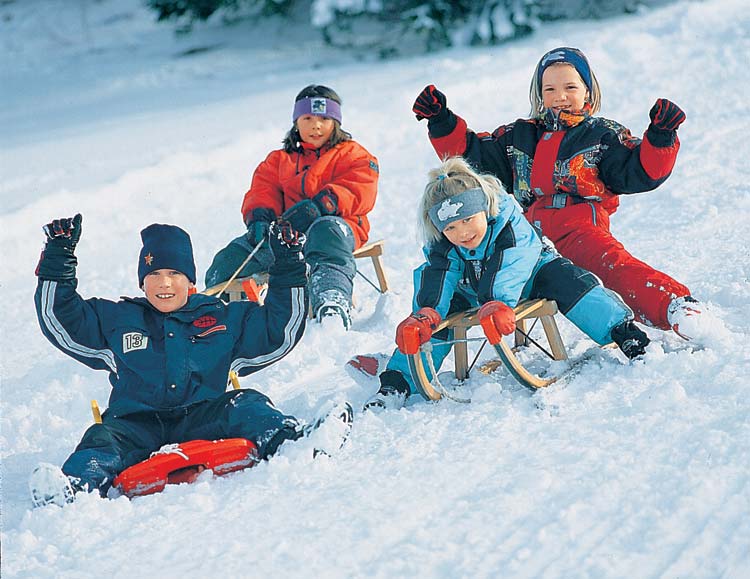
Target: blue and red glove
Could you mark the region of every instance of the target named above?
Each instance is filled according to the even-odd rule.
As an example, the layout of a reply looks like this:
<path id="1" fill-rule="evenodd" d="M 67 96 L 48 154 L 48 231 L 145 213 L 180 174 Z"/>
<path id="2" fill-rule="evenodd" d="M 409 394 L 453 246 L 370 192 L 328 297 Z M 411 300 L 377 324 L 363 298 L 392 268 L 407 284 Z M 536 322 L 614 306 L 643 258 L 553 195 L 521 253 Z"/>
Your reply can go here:
<path id="1" fill-rule="evenodd" d="M 685 113 L 675 103 L 663 98 L 659 98 L 650 110 L 649 114 L 651 121 L 651 125 L 658 130 L 667 131 L 672 131 L 677 130 L 680 125 L 685 121 L 686 117 Z"/>
<path id="2" fill-rule="evenodd" d="M 324 188 L 311 199 L 303 199 L 288 209 L 282 214 L 281 219 L 289 222 L 294 229 L 304 232 L 311 226 L 314 221 L 324 215 L 335 215 L 338 211 L 338 199 L 334 192 Z"/>
<path id="3" fill-rule="evenodd" d="M 269 286 L 276 287 L 297 287 L 307 285 L 307 268 L 303 252 L 303 247 L 306 240 L 306 236 L 293 228 L 288 222 L 278 220 L 271 223 L 268 232 L 268 241 L 269 247 L 274 257 L 274 261 L 269 270 Z"/>
<path id="4" fill-rule="evenodd" d="M 398 325 L 396 333 L 396 342 L 399 350 L 405 354 L 417 354 L 421 345 L 427 342 L 431 339 L 433 331 L 436 329 L 441 320 L 440 314 L 432 308 L 424 307 L 409 316 Z"/>
<path id="5" fill-rule="evenodd" d="M 478 313 L 479 320 L 485 334 L 490 344 L 495 345 L 499 344 L 502 339 L 503 335 L 509 335 L 513 333 L 516 327 L 514 310 L 506 304 L 502 302 L 493 300 L 482 305 Z"/>
<path id="6" fill-rule="evenodd" d="M 288 222 L 281 220 L 277 220 L 269 225 L 268 233 L 269 247 L 274 257 L 275 263 L 296 263 L 304 260 L 303 252 L 303 247 L 307 237 L 302 233 L 298 231 Z"/>
<path id="7" fill-rule="evenodd" d="M 447 114 L 447 101 L 446 96 L 433 85 L 429 85 L 423 89 L 414 102 L 412 110 L 415 114 L 418 121 L 425 119 L 432 120 Z"/>

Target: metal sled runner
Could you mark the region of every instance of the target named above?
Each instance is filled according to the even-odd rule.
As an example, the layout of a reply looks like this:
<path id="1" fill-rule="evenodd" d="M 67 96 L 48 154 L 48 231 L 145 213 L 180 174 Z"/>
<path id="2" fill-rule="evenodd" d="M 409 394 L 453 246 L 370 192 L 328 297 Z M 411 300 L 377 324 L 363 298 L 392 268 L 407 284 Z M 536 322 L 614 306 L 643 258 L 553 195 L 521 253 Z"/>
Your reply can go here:
<path id="1" fill-rule="evenodd" d="M 525 368 L 515 355 L 514 349 L 531 342 L 542 350 L 543 347 L 530 338 L 527 329 L 527 322 L 539 320 L 543 327 L 550 351 L 548 355 L 555 360 L 567 360 L 567 354 L 554 318 L 558 311 L 556 303 L 552 300 L 538 299 L 521 302 L 515 309 L 516 320 L 515 348 L 501 341 L 495 348 L 502 364 L 517 381 L 533 391 L 545 387 L 554 382 L 556 378 L 542 378 L 535 375 Z M 477 308 L 451 315 L 440 323 L 433 332 L 433 336 L 440 331 L 447 329 L 453 331 L 453 348 L 456 379 L 466 380 L 469 371 L 467 342 L 466 338 L 468 329 L 479 324 Z M 437 369 L 431 368 L 432 362 L 429 350 L 432 344 L 428 342 L 419 354 L 407 356 L 412 379 L 424 397 L 431 400 L 440 400 L 443 395 L 442 388 L 434 375 Z"/>

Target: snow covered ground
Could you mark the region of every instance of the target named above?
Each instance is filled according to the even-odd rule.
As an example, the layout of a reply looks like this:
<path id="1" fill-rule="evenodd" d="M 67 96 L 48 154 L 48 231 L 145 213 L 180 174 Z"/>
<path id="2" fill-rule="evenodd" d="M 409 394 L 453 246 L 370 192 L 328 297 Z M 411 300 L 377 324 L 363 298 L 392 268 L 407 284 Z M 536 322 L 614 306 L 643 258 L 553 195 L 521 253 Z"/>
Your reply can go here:
<path id="1" fill-rule="evenodd" d="M 1 96 L 0 195 L 2 406 L 2 572 L 4 577 L 295 577 L 681 577 L 740 579 L 750 576 L 750 357 L 748 353 L 750 278 L 747 108 L 750 19 L 745 0 L 682 2 L 648 13 L 601 22 L 555 24 L 519 43 L 386 62 L 358 61 L 328 52 L 316 39 L 280 37 L 281 27 L 271 24 L 254 31 L 203 27 L 190 37 L 174 38 L 160 31 L 137 1 L 28 0 L 0 5 Z M 486 130 L 527 114 L 527 84 L 539 55 L 558 44 L 585 50 L 604 89 L 603 113 L 642 133 L 653 101 L 664 95 L 683 106 L 689 118 L 680 130 L 682 148 L 673 177 L 656 192 L 624 198 L 612 229 L 632 252 L 691 286 L 694 295 L 714 305 L 733 335 L 706 349 L 693 349 L 674 335 L 648 329 L 653 344 L 645 360 L 629 363 L 614 350 L 600 350 L 567 323 L 560 324 L 572 358 L 590 357 L 567 382 L 531 397 L 503 372 L 474 376 L 459 390 L 472 404 L 415 402 L 403 410 L 357 416 L 349 445 L 333 459 L 310 460 L 287 453 L 250 470 L 220 479 L 205 478 L 146 498 L 106 500 L 84 495 L 72 507 L 30 510 L 25 481 L 38 461 L 62 463 L 90 423 L 89 399 L 108 400 L 106 375 L 88 370 L 54 350 L 40 334 L 33 309 L 34 268 L 43 239 L 40 226 L 54 217 L 84 213 L 84 233 L 78 249 L 80 290 L 85 296 L 137 295 L 136 261 L 140 229 L 151 222 L 178 223 L 192 234 L 201 274 L 215 252 L 242 229 L 239 206 L 253 169 L 288 130 L 294 95 L 309 82 L 331 85 L 344 97 L 344 126 L 381 161 L 381 189 L 372 217 L 374 238 L 387 239 L 386 267 L 394 290 L 383 299 L 359 282 L 353 331 L 346 334 L 311 325 L 297 349 L 279 364 L 242 381 L 269 394 L 282 410 L 309 419 L 324 400 L 344 396 L 358 407 L 377 386 L 353 381 L 343 369 L 351 354 L 391 350 L 395 326 L 409 311 L 411 270 L 420 260 L 416 235 L 416 205 L 427 169 L 437 164 L 424 127 L 409 110 L 422 86 L 434 82 L 474 129 Z"/>

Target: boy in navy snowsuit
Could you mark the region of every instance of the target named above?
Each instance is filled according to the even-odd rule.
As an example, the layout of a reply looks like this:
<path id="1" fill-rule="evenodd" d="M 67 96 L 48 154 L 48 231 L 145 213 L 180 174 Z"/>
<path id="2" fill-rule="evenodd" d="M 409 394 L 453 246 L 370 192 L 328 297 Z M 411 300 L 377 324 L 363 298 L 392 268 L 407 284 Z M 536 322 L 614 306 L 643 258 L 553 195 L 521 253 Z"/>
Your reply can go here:
<path id="1" fill-rule="evenodd" d="M 143 242 L 138 265 L 139 285 L 147 297 L 123 298 L 118 302 L 97 298 L 83 299 L 76 291 L 76 258 L 73 252 L 81 234 L 81 214 L 71 218 L 55 220 L 44 228 L 48 238 L 37 269 L 38 285 L 34 299 L 41 329 L 52 344 L 66 354 L 92 368 L 108 371 L 112 388 L 108 409 L 102 414 L 102 423 L 91 426 L 72 455 L 64 463 L 57 479 L 72 483 L 65 496 L 69 503 L 76 490 L 107 492 L 118 473 L 145 459 L 161 445 L 198 439 L 245 438 L 257 445 L 259 459 L 269 458 L 284 441 L 299 439 L 305 430 L 296 418 L 281 413 L 264 394 L 249 388 L 225 392 L 230 369 L 242 377 L 276 362 L 292 350 L 304 332 L 307 308 L 307 273 L 301 246 L 305 238 L 286 224 L 271 226 L 268 243 L 275 257 L 264 307 L 250 302 L 225 303 L 216 298 L 194 293 L 196 271 L 189 234 L 174 225 L 152 224 L 140 232 Z M 35 497 L 32 483 L 32 499 L 36 504 L 60 503 L 54 492 Z"/>

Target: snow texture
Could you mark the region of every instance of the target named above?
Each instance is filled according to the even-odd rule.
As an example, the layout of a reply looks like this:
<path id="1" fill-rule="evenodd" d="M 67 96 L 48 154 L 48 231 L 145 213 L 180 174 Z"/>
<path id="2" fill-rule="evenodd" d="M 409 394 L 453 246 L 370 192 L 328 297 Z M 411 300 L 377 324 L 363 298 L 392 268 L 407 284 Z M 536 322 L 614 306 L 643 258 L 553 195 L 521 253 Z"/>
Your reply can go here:
<path id="1" fill-rule="evenodd" d="M 385 62 L 354 61 L 272 21 L 252 30 L 205 25 L 190 36 L 174 37 L 158 27 L 139 1 L 28 0 L 0 5 L 0 44 L 2 48 L 0 230 L 2 253 L 2 577 L 345 577 L 750 578 L 750 356 L 748 352 L 750 285 L 747 107 L 750 19 L 745 0 L 686 2 L 605 21 L 556 23 L 515 44 Z M 526 115 L 528 79 L 540 54 L 558 45 L 580 46 L 588 56 L 604 90 L 603 116 L 618 120 L 640 135 L 647 127 L 649 109 L 657 97 L 670 97 L 688 113 L 680 134 L 682 147 L 673 176 L 655 192 L 623 198 L 613 231 L 634 254 L 675 276 L 714 308 L 732 334 L 700 350 L 671 333 L 646 329 L 653 342 L 645 359 L 629 363 L 617 350 L 600 349 L 563 320 L 560 329 L 576 366 L 569 379 L 531 397 L 501 369 L 487 376 L 476 372 L 457 392 L 472 404 L 412 402 L 400 410 L 357 416 L 348 445 L 336 456 L 313 460 L 290 450 L 252 469 L 214 480 L 207 472 L 193 485 L 170 486 L 162 494 L 131 500 L 82 496 L 74 505 L 31 510 L 26 479 L 39 462 L 63 463 L 91 421 L 89 400 L 108 398 L 106 375 L 90 371 L 52 348 L 40 333 L 33 308 L 34 268 L 43 240 L 41 226 L 53 218 L 84 213 L 84 233 L 78 250 L 80 290 L 84 296 L 138 295 L 136 267 L 140 229 L 152 222 L 177 223 L 192 234 L 199 273 L 205 271 L 214 253 L 242 230 L 239 207 L 253 170 L 290 128 L 293 96 L 310 82 L 332 85 L 343 97 L 344 126 L 381 161 L 381 188 L 372 219 L 372 239 L 387 239 L 385 261 L 393 291 L 382 298 L 359 279 L 352 331 L 312 324 L 292 355 L 241 383 L 265 391 L 283 411 L 310 420 L 322 404 L 343 396 L 357 408 L 376 390 L 374 381 L 353 381 L 343 366 L 353 354 L 391 350 L 395 326 L 411 309 L 411 269 L 420 263 L 416 209 L 427 171 L 438 163 L 423 126 L 410 111 L 413 98 L 429 82 L 446 92 L 450 106 L 481 131 Z M 528 363 L 545 365 L 537 354 Z"/>

